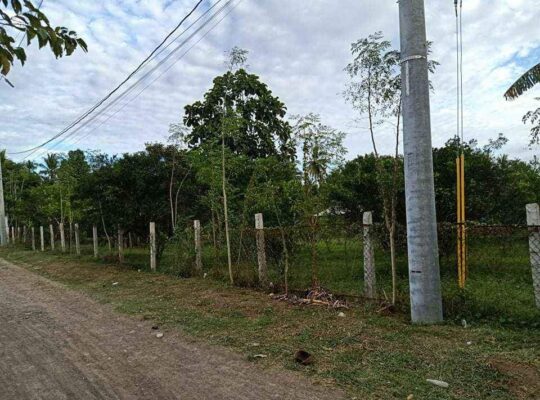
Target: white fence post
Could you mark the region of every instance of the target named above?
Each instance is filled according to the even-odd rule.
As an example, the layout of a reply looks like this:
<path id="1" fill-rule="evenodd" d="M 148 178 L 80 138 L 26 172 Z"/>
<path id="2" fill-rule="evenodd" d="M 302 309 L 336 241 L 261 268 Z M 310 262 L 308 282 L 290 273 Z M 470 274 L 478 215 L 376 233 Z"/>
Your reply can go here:
<path id="1" fill-rule="evenodd" d="M 536 304 L 537 307 L 540 308 L 540 207 L 538 203 L 526 204 L 527 224 L 529 227 L 529 248 L 533 282 L 533 286 Z"/>
<path id="2" fill-rule="evenodd" d="M 49 226 L 50 238 L 50 242 L 51 248 L 53 251 L 55 250 L 54 229 L 53 225 L 51 223 Z"/>
<path id="3" fill-rule="evenodd" d="M 268 286 L 267 265 L 265 243 L 264 229 L 263 214 L 258 212 L 255 216 L 256 242 L 257 249 L 258 269 L 259 283 L 264 287 Z"/>
<path id="4" fill-rule="evenodd" d="M 35 230 L 33 226 L 31 228 L 31 240 L 32 250 L 34 251 L 36 250 L 35 241 Z"/>
<path id="5" fill-rule="evenodd" d="M 10 242 L 10 232 L 9 221 L 9 217 L 7 216 L 5 216 L 5 221 L 6 239 L 6 244 L 9 244 Z"/>
<path id="6" fill-rule="evenodd" d="M 156 235 L 155 222 L 150 222 L 149 228 L 150 236 L 150 263 L 151 269 L 154 273 L 156 270 Z"/>
<path id="7" fill-rule="evenodd" d="M 80 243 L 79 228 L 79 224 L 77 223 L 76 222 L 74 226 L 75 232 L 75 241 L 76 251 L 76 255 L 80 256 L 81 253 L 80 248 Z"/>
<path id="8" fill-rule="evenodd" d="M 60 232 L 61 250 L 63 252 L 65 252 L 66 248 L 65 237 L 64 224 L 60 222 L 59 227 Z"/>
<path id="9" fill-rule="evenodd" d="M 372 212 L 363 212 L 363 232 L 364 278 L 364 293 L 367 298 L 376 298 L 376 280 L 375 265 L 373 244 L 372 231 L 373 229 Z"/>
<path id="10" fill-rule="evenodd" d="M 12 243 L 15 244 L 16 244 L 15 227 L 14 226 L 11 227 Z"/>
<path id="11" fill-rule="evenodd" d="M 123 229 L 119 226 L 118 229 L 118 257 L 119 263 L 123 263 L 124 261 L 124 241 L 123 237 L 124 233 Z"/>
<path id="12" fill-rule="evenodd" d="M 194 220 L 194 231 L 195 253 L 195 268 L 197 272 L 197 273 L 201 274 L 202 272 L 202 257 L 201 234 L 201 227 L 200 220 Z"/>
<path id="13" fill-rule="evenodd" d="M 98 258 L 98 239 L 97 226 L 94 225 L 93 228 L 93 244 L 94 254 L 94 258 Z"/>
<path id="14" fill-rule="evenodd" d="M 44 230 L 43 226 L 40 226 L 40 240 L 41 250 L 42 252 L 45 251 L 45 245 L 44 234 Z"/>

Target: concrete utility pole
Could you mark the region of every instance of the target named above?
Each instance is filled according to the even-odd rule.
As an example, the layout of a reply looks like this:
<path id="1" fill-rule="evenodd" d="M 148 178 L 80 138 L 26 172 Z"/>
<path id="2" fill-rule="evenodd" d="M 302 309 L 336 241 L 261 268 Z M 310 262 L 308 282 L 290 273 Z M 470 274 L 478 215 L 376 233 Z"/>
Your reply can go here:
<path id="1" fill-rule="evenodd" d="M 424 0 L 399 0 L 401 55 L 402 98 L 406 205 L 409 277 L 412 322 L 423 324 L 437 323 L 443 321 L 438 250 L 431 135 L 427 51 L 424 5 Z"/>
<path id="2" fill-rule="evenodd" d="M 7 245 L 6 230 L 6 224 L 5 209 L 3 189 L 3 182 L 2 169 L 1 160 L 0 163 L 0 245 L 3 246 Z"/>

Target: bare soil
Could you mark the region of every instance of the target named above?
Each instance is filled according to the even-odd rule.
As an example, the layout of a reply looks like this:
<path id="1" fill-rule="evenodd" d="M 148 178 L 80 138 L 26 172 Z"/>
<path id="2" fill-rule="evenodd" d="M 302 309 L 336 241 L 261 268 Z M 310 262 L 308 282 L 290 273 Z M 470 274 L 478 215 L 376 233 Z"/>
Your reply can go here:
<path id="1" fill-rule="evenodd" d="M 506 383 L 511 393 L 513 393 L 517 399 L 540 399 L 540 371 L 532 366 L 524 363 L 514 362 L 507 360 L 494 358 L 488 363 L 494 368 L 501 373 L 506 376 Z"/>
<path id="2" fill-rule="evenodd" d="M 6 261 L 0 259 L 0 400 L 49 399 L 53 400 L 70 399 L 198 399 L 289 399 L 332 400 L 342 398 L 344 394 L 328 388 L 313 386 L 310 381 L 297 374 L 264 369 L 223 348 L 202 344 L 186 337 L 178 330 L 152 330 L 153 323 L 115 313 L 110 306 L 100 304 L 83 294 L 68 289 Z M 156 337 L 157 333 L 164 333 L 162 338 Z"/>

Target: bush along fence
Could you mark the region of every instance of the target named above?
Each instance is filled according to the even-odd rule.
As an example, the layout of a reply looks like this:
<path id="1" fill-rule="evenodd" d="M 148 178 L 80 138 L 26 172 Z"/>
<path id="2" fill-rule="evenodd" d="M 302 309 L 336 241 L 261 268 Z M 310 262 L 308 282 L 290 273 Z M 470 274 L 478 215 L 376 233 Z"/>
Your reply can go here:
<path id="1" fill-rule="evenodd" d="M 262 288 L 272 293 L 303 294 L 315 287 L 349 300 L 368 299 L 389 303 L 392 289 L 389 248 L 386 230 L 383 224 L 373 223 L 372 212 L 364 212 L 362 224 L 350 224 L 341 216 L 321 217 L 305 225 L 265 227 L 263 214 L 254 214 L 251 225 L 230 228 L 230 247 L 234 284 L 240 286 Z M 457 228 L 455 224 L 439 224 L 438 231 L 442 286 L 447 317 L 457 318 L 487 318 L 509 323 L 540 325 L 540 212 L 538 204 L 530 204 L 526 207 L 527 225 L 492 225 L 467 223 L 467 256 L 468 271 L 465 289 L 458 287 L 456 247 Z M 134 231 L 118 226 L 114 235 L 104 231 L 101 236 L 99 226 L 80 226 L 76 223 L 33 227 L 7 227 L 11 244 L 24 246 L 35 251 L 50 251 L 120 263 L 135 268 L 171 274 L 181 277 L 197 276 L 229 281 L 228 258 L 223 229 L 210 222 L 204 224 L 198 220 L 190 220 L 180 227 L 169 237 L 152 221 L 144 230 Z M 408 307 L 408 277 L 405 227 L 399 226 L 396 233 L 397 295 L 396 307 Z"/>

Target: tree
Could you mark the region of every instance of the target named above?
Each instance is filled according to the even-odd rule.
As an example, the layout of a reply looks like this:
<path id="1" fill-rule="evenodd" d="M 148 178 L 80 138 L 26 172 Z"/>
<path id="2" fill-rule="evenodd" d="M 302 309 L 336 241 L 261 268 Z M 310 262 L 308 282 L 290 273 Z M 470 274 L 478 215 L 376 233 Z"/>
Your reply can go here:
<path id="1" fill-rule="evenodd" d="M 185 142 L 185 138 L 189 132 L 188 128 L 182 124 L 171 124 L 169 128 L 169 136 L 168 141 L 172 144 L 173 150 L 172 149 L 171 171 L 169 185 L 169 201 L 171 213 L 171 225 L 173 232 L 176 227 L 178 222 L 178 201 L 181 189 L 188 175 L 191 171 L 190 167 L 183 175 L 175 192 L 175 182 L 179 179 L 176 177 L 177 173 L 178 156 L 185 155 L 185 152 L 180 152 Z"/>
<path id="2" fill-rule="evenodd" d="M 87 52 L 87 46 L 84 40 L 78 37 L 76 32 L 64 27 L 60 26 L 53 28 L 45 14 L 29 0 L 25 0 L 21 4 L 21 0 L 0 0 L 0 6 L 5 10 L 0 9 L 0 73 L 5 76 L 9 73 L 13 64 L 15 59 L 19 60 L 23 66 L 26 61 L 25 49 L 15 44 L 16 38 L 12 37 L 15 31 L 23 35 L 28 46 L 32 41 L 37 40 L 40 49 L 48 45 L 57 59 L 65 55 L 69 56 L 79 47 L 85 52 Z M 10 15 L 9 10 L 15 14 Z"/>
<path id="3" fill-rule="evenodd" d="M 514 100 L 538 83 L 540 83 L 540 62 L 527 71 L 515 82 L 511 85 L 509 89 L 505 92 L 504 96 L 506 100 Z M 527 112 L 523 117 L 522 120 L 525 125 L 528 121 L 532 125 L 531 132 L 530 145 L 540 144 L 540 107 L 535 110 Z M 540 101 L 540 97 L 535 99 Z"/>
<path id="4" fill-rule="evenodd" d="M 377 32 L 365 38 L 360 39 L 351 45 L 351 52 L 354 59 L 345 68 L 351 79 L 345 91 L 345 97 L 361 115 L 366 116 L 376 163 L 376 175 L 379 189 L 383 202 L 384 220 L 389 237 L 393 288 L 392 293 L 392 304 L 395 304 L 396 297 L 397 277 L 395 251 L 396 212 L 396 199 L 398 187 L 399 168 L 399 145 L 401 110 L 401 91 L 400 52 L 391 48 L 391 43 L 383 38 L 382 32 Z M 378 150 L 376 130 L 389 123 L 393 126 L 394 134 L 394 161 L 390 170 L 385 169 Z M 427 66 L 432 73 L 438 63 L 429 61 Z M 428 42 L 428 54 L 430 45 Z"/>
<path id="5" fill-rule="evenodd" d="M 398 70 L 400 56 L 399 52 L 391 49 L 390 41 L 383 40 L 382 32 L 377 32 L 365 38 L 361 39 L 351 45 L 351 52 L 353 56 L 353 61 L 347 65 L 346 70 L 353 81 L 349 84 L 345 94 L 347 100 L 362 114 L 367 114 L 369 130 L 375 158 L 376 174 L 379 190 L 382 196 L 385 225 L 388 231 L 391 254 L 392 284 L 392 304 L 395 304 L 397 280 L 395 248 L 397 173 L 399 150 L 399 140 L 401 109 L 401 92 L 400 75 Z M 381 162 L 376 140 L 375 127 L 380 126 L 390 117 L 395 118 L 395 143 L 394 166 L 389 177 L 385 172 Z"/>
<path id="6" fill-rule="evenodd" d="M 37 165 L 41 168 L 40 173 L 43 178 L 51 181 L 55 181 L 60 163 L 61 159 L 61 155 L 57 153 L 48 153 L 43 159 L 43 163 Z"/>
<path id="7" fill-rule="evenodd" d="M 294 158 L 294 149 L 290 139 L 291 132 L 289 124 L 284 120 L 286 109 L 284 105 L 268 88 L 256 75 L 247 73 L 244 69 L 248 52 L 235 46 L 227 55 L 226 66 L 229 70 L 223 75 L 215 78 L 213 87 L 204 95 L 204 100 L 185 106 L 184 124 L 192 130 L 187 136 L 187 143 L 190 148 L 200 150 L 210 155 L 215 153 L 215 149 L 221 147 L 221 160 L 223 208 L 230 281 L 234 282 L 230 249 L 226 165 L 226 156 L 229 152 L 234 156 L 243 156 L 253 159 L 271 156 L 277 156 L 289 159 Z"/>
<path id="8" fill-rule="evenodd" d="M 286 113 L 285 105 L 269 90 L 266 84 L 262 83 L 257 75 L 249 74 L 245 69 L 241 68 L 235 71 L 230 70 L 214 79 L 213 86 L 204 96 L 204 100 L 185 106 L 184 124 L 193 130 L 187 137 L 187 142 L 190 148 L 196 148 L 208 146 L 220 146 L 224 124 L 230 128 L 225 138 L 225 146 L 235 154 L 244 154 L 251 158 L 257 158 L 277 155 L 291 158 L 294 154 L 294 149 L 290 142 L 291 132 L 290 126 L 284 118 Z"/>
<path id="9" fill-rule="evenodd" d="M 321 123 L 319 115 L 311 113 L 304 116 L 296 116 L 292 118 L 295 122 L 293 129 L 296 142 L 302 150 L 302 169 L 304 196 L 300 206 L 301 211 L 310 228 L 310 234 L 312 265 L 312 288 L 318 287 L 317 248 L 316 249 L 319 215 L 325 212 L 325 187 L 326 179 L 330 171 L 342 164 L 345 151 L 343 145 L 344 133 Z"/>
<path id="10" fill-rule="evenodd" d="M 506 100 L 513 100 L 517 98 L 538 83 L 540 83 L 540 62 L 527 71 L 514 82 L 507 90 L 504 95 Z"/>

